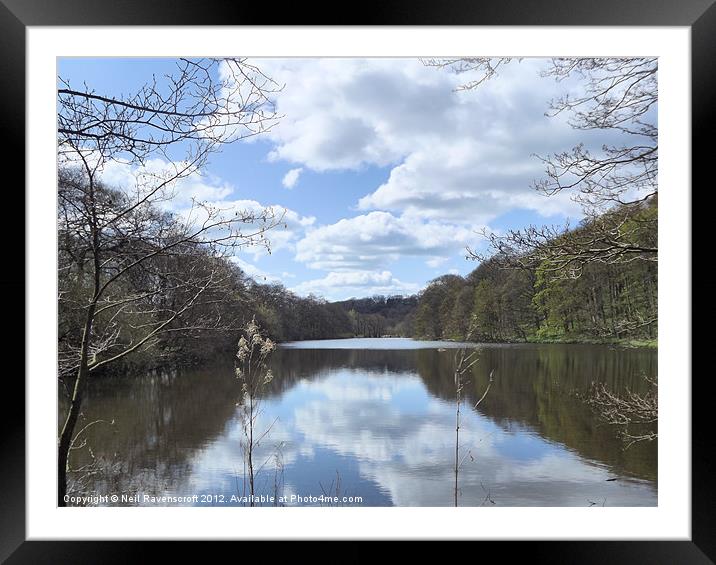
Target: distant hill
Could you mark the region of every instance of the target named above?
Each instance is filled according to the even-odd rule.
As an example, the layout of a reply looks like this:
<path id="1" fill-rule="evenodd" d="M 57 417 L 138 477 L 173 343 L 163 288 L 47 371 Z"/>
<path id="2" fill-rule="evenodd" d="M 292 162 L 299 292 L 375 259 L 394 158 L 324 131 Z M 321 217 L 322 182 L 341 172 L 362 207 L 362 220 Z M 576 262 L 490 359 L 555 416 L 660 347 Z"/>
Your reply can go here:
<path id="1" fill-rule="evenodd" d="M 366 337 L 379 337 L 385 335 L 410 336 L 414 333 L 412 323 L 418 303 L 418 295 L 408 296 L 397 295 L 391 296 L 376 295 L 368 298 L 354 298 L 333 303 L 346 312 L 350 318 L 354 335 Z"/>

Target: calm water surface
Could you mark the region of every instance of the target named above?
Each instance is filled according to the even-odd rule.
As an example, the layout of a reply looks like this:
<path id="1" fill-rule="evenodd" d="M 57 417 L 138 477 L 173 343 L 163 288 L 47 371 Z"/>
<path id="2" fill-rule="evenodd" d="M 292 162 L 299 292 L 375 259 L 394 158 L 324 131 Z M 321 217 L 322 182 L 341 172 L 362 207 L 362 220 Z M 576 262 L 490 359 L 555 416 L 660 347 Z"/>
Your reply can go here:
<path id="1" fill-rule="evenodd" d="M 455 437 L 455 397 L 453 371 L 458 343 L 387 338 L 312 341 L 284 344 L 272 355 L 274 378 L 261 401 L 256 434 L 269 430 L 254 452 L 257 494 L 360 496 L 363 506 L 440 506 L 453 504 Z M 645 390 L 642 375 L 657 375 L 657 351 L 586 345 L 479 345 L 479 359 L 468 378 L 460 432 L 460 506 L 653 506 L 657 504 L 657 442 L 636 444 L 625 451 L 613 428 L 600 423 L 574 395 L 587 390 L 592 381 L 601 381 L 616 389 Z M 99 423 L 87 430 L 87 447 L 74 454 L 76 466 L 90 462 L 89 452 L 110 466 L 101 473 L 84 478 L 84 491 L 101 494 L 130 493 L 161 495 L 240 495 L 245 493 L 241 442 L 244 436 L 237 406 L 242 397 L 230 362 L 199 370 L 104 378 L 91 382 L 84 408 L 84 422 L 114 419 L 114 425 Z M 477 410 L 472 408 L 484 391 L 493 368 L 495 383 Z"/>

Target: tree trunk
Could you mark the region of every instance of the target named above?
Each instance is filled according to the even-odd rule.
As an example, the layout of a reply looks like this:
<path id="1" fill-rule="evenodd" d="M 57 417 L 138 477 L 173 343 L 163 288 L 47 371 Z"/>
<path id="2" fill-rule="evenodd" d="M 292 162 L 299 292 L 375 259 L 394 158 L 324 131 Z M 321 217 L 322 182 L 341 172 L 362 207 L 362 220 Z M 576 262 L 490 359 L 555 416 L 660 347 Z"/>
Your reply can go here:
<path id="1" fill-rule="evenodd" d="M 58 507 L 66 506 L 65 496 L 67 495 L 67 473 L 69 453 L 76 424 L 79 417 L 86 378 L 86 367 L 85 370 L 80 369 L 73 391 L 73 395 L 69 411 L 62 430 L 58 443 Z"/>
<path id="2" fill-rule="evenodd" d="M 58 442 L 58 507 L 66 506 L 65 498 L 67 494 L 67 473 L 69 458 L 69 454 L 72 443 L 74 431 L 80 414 L 82 400 L 88 374 L 88 357 L 89 343 L 96 303 L 94 302 L 89 306 L 82 340 L 80 365 L 74 387 L 69 411 L 62 429 Z"/>

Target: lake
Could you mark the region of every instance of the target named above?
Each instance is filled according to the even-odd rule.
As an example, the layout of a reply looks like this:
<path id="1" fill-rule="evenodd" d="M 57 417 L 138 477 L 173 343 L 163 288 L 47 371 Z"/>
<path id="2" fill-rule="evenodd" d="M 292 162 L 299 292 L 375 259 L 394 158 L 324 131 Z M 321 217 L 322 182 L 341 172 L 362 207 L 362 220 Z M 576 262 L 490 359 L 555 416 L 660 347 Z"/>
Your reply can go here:
<path id="1" fill-rule="evenodd" d="M 351 506 L 449 506 L 454 504 L 455 420 L 454 357 L 463 344 L 391 338 L 295 342 L 281 345 L 271 356 L 273 377 L 261 399 L 254 437 L 263 436 L 253 452 L 256 494 L 285 496 L 284 504 L 334 505 L 320 495 L 347 496 Z M 515 344 L 466 345 L 478 349 L 479 360 L 466 377 L 460 428 L 459 506 L 655 506 L 657 502 L 657 442 L 640 442 L 625 449 L 614 428 L 602 423 L 575 395 L 586 392 L 593 381 L 603 382 L 615 390 L 647 390 L 643 375 L 657 376 L 657 350 L 599 345 Z M 198 499 L 168 498 L 161 505 L 241 505 L 246 502 L 230 498 L 247 494 L 241 442 L 245 436 L 238 408 L 241 393 L 230 359 L 211 367 L 136 375 L 100 377 L 90 383 L 78 428 L 100 419 L 86 431 L 87 446 L 73 452 L 73 467 L 95 464 L 91 473 L 77 473 L 85 493 L 135 495 L 140 499 L 117 505 L 158 504 L 142 496 L 198 497 Z M 484 393 L 491 370 L 494 378 L 490 391 L 476 410 L 472 407 Z"/>

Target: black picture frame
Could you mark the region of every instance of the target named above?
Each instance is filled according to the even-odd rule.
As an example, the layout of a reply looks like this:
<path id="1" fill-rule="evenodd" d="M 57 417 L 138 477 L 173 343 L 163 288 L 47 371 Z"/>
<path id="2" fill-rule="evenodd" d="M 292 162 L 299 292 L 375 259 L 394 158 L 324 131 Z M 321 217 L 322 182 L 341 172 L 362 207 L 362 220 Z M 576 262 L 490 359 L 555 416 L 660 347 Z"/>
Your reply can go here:
<path id="1" fill-rule="evenodd" d="M 6 147 L 6 159 L 20 176 L 12 189 L 6 177 L 6 196 L 15 199 L 12 210 L 27 210 L 22 191 L 14 187 L 24 186 L 25 138 L 25 49 L 27 26 L 107 25 L 349 25 L 456 25 L 685 26 L 691 28 L 692 114 L 692 180 L 709 190 L 706 172 L 713 159 L 707 137 L 714 129 L 716 18 L 715 0 L 553 0 L 540 2 L 513 0 L 458 0 L 446 3 L 411 0 L 361 3 L 352 10 L 329 10 L 297 3 L 279 9 L 246 11 L 244 2 L 173 0 L 103 2 L 84 0 L 0 0 L 0 78 L 0 109 L 3 137 L 13 141 Z M 716 492 L 713 479 L 716 475 L 716 457 L 713 450 L 712 395 L 708 394 L 708 377 L 692 381 L 692 541 L 581 541 L 479 542 L 481 551 L 498 552 L 501 560 L 509 562 L 526 551 L 530 561 L 564 563 L 714 563 L 716 559 Z M 130 563 L 148 560 L 148 549 L 159 549 L 163 560 L 172 559 L 173 552 L 188 560 L 197 555 L 207 558 L 206 543 L 129 542 L 25 541 L 25 449 L 24 384 L 14 373 L 7 372 L 3 385 L 5 403 L 19 408 L 18 415 L 5 417 L 2 428 L 2 479 L 0 483 L 0 559 L 12 563 Z M 318 554 L 355 561 L 369 558 L 374 549 L 361 545 L 346 551 L 323 547 Z M 26 294 L 24 274 L 0 278 L 4 296 L 32 298 Z M 24 249 L 16 244 L 6 259 L 16 265 L 25 265 Z M 13 327 L 24 328 L 24 310 L 22 322 L 19 313 Z M 23 332 L 15 331 L 16 339 L 33 339 Z M 13 214 L 22 221 L 24 214 Z"/>

